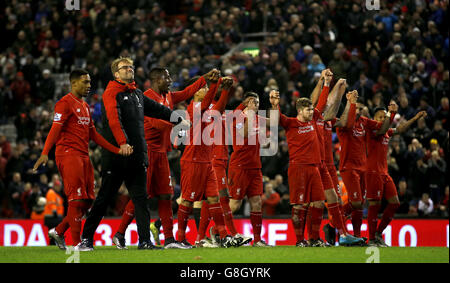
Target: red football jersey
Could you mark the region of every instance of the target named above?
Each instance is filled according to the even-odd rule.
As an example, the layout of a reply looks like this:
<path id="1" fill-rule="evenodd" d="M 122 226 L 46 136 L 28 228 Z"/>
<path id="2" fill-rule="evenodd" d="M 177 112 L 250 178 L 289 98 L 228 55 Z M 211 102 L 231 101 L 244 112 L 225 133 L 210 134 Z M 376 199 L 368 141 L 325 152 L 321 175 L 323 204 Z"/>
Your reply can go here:
<path id="1" fill-rule="evenodd" d="M 243 112 L 241 112 L 240 117 L 233 121 L 232 136 L 233 134 L 233 152 L 230 158 L 229 167 L 244 169 L 261 169 L 260 150 L 260 145 L 258 136 L 260 132 L 257 115 L 256 115 L 252 125 L 249 125 L 249 136 L 246 138 L 242 137 L 238 131 L 244 127 L 245 121 L 247 119 L 247 115 Z"/>
<path id="2" fill-rule="evenodd" d="M 288 117 L 280 113 L 280 125 L 285 129 L 289 153 L 289 162 L 299 164 L 321 164 L 321 145 L 318 138 L 317 130 L 317 121 L 320 115 L 319 111 L 315 108 L 314 112 L 313 119 L 307 122 L 302 122 L 295 118 Z"/>
<path id="3" fill-rule="evenodd" d="M 380 127 L 381 124 L 374 120 L 369 119 L 365 117 L 361 116 L 355 123 L 352 128 L 338 128 L 337 132 L 341 147 L 339 170 L 355 169 L 365 171 L 366 165 L 367 156 L 366 145 L 366 132 Z"/>
<path id="4" fill-rule="evenodd" d="M 202 102 L 196 102 L 192 101 L 188 107 L 187 110 L 190 119 L 192 123 L 189 134 L 189 141 L 185 148 L 181 161 L 199 162 L 206 163 L 212 161 L 212 157 L 213 141 L 210 135 L 210 139 L 206 145 L 203 139 L 205 128 L 211 124 L 211 119 L 208 113 L 204 115 L 205 111 L 214 110 L 221 112 L 225 106 L 228 99 L 228 91 L 223 91 L 219 100 L 216 104 L 211 107 L 211 103 L 213 98 L 216 93 L 218 87 L 218 83 L 212 83 L 209 90 Z M 208 108 L 204 106 L 208 104 Z"/>
<path id="5" fill-rule="evenodd" d="M 324 141 L 325 159 L 325 163 L 327 164 L 334 165 L 333 151 L 332 134 L 332 129 L 337 120 L 335 117 L 334 119 L 325 122 L 324 125 L 324 132 L 323 130 L 324 136 Z"/>
<path id="6" fill-rule="evenodd" d="M 146 141 L 151 151 L 158 152 L 166 152 L 171 150 L 171 144 L 170 135 L 173 125 L 165 121 L 144 116 L 144 128 Z M 145 90 L 144 95 L 153 100 L 171 109 L 176 104 L 192 97 L 198 89 L 202 88 L 207 83 L 202 75 L 194 84 L 181 91 L 173 92 L 169 92 L 165 95 L 161 95 L 157 93 L 152 89 Z"/>
<path id="7" fill-rule="evenodd" d="M 367 132 L 367 148 L 368 156 L 366 168 L 367 172 L 373 173 L 377 173 L 385 175 L 388 175 L 387 159 L 389 144 L 390 137 L 394 134 L 394 129 L 390 129 L 383 135 L 376 136 L 377 129 L 375 129 Z"/>
<path id="8" fill-rule="evenodd" d="M 323 116 L 320 112 L 318 119 L 316 121 L 316 132 L 320 146 L 320 156 L 322 161 L 326 160 L 325 159 L 325 150 L 324 131 L 324 127 L 325 121 L 323 120 Z"/>
<path id="9" fill-rule="evenodd" d="M 76 98 L 71 92 L 60 99 L 55 105 L 53 123 L 61 124 L 62 128 L 58 139 L 56 142 L 56 146 L 55 155 L 74 155 L 79 154 L 88 155 L 88 148 L 90 137 L 90 128 L 94 127 L 93 121 L 89 109 L 89 105 L 84 100 Z"/>
<path id="10" fill-rule="evenodd" d="M 216 160 L 228 160 L 229 156 L 228 149 L 228 145 L 226 145 L 226 137 L 227 135 L 225 131 L 226 131 L 225 123 L 226 119 L 225 113 L 223 113 L 221 117 L 221 138 L 220 142 L 214 142 L 212 151 L 212 155 L 213 161 Z M 211 109 L 215 106 L 217 102 L 214 101 L 211 105 L 210 108 Z M 216 135 L 215 131 L 214 133 L 214 137 Z"/>

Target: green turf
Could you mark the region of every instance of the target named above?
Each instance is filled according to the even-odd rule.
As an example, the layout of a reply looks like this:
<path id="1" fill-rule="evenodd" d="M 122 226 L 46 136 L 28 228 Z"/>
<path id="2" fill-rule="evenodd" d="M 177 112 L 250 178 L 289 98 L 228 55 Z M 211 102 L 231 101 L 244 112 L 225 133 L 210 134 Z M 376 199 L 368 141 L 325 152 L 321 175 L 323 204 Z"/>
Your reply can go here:
<path id="1" fill-rule="evenodd" d="M 292 247 L 256 248 L 246 247 L 223 249 L 215 249 L 199 248 L 188 250 L 138 250 L 134 245 L 127 250 L 118 250 L 114 247 L 96 247 L 94 252 L 80 252 L 79 257 L 79 263 L 126 263 L 130 262 L 159 263 L 365 263 L 368 258 L 374 254 L 362 247 L 302 248 Z M 449 263 L 449 249 L 438 247 L 421 247 L 411 248 L 392 247 L 388 248 L 379 248 L 379 263 Z M 54 246 L 48 247 L 0 247 L 0 263 L 65 263 L 73 254 L 68 255 L 63 251 L 59 250 Z"/>

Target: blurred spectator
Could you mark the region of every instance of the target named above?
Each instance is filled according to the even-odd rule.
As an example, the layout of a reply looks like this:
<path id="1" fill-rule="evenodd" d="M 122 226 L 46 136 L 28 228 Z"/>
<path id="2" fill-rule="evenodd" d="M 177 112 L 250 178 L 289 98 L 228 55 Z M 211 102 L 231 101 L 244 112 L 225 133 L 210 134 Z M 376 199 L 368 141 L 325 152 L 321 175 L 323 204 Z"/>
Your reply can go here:
<path id="1" fill-rule="evenodd" d="M 439 145 L 445 144 L 444 143 L 444 142 L 448 135 L 448 133 L 447 131 L 443 129 L 442 121 L 438 120 L 437 119 L 434 123 L 434 126 L 430 136 L 431 139 L 436 139 Z"/>
<path id="2" fill-rule="evenodd" d="M 400 206 L 396 212 L 396 213 L 403 214 L 412 214 L 417 213 L 417 209 L 415 207 L 413 203 L 414 196 L 410 190 L 408 190 L 407 183 L 405 179 L 402 179 L 398 184 L 398 195 L 400 203 Z"/>
<path id="3" fill-rule="evenodd" d="M 46 198 L 42 197 L 39 197 L 36 201 L 35 205 L 32 208 L 30 219 L 35 220 L 43 220 L 44 218 L 44 211 L 46 204 Z"/>
<path id="4" fill-rule="evenodd" d="M 24 79 L 24 74 L 21 72 L 17 72 L 15 79 L 11 84 L 10 88 L 12 92 L 13 96 L 14 103 L 17 105 L 21 105 L 24 101 L 26 96 L 31 96 L 31 87 L 29 83 L 29 82 Z"/>
<path id="5" fill-rule="evenodd" d="M 9 160 L 12 155 L 12 152 L 10 143 L 7 139 L 5 135 L 2 133 L 0 133 L 0 140 L 1 156 L 3 157 L 7 160 Z"/>
<path id="6" fill-rule="evenodd" d="M 446 182 L 446 162 L 439 154 L 436 150 L 431 153 L 431 157 L 428 161 L 427 178 L 429 181 L 429 185 L 431 197 L 434 203 L 438 204 L 443 195 Z"/>
<path id="7" fill-rule="evenodd" d="M 53 100 L 55 95 L 55 90 L 56 86 L 55 81 L 51 76 L 51 71 L 48 69 L 44 69 L 42 72 L 42 80 L 39 81 L 39 97 L 42 103 L 44 103 L 48 101 L 49 100 Z"/>
<path id="8" fill-rule="evenodd" d="M 25 188 L 24 184 L 22 181 L 21 174 L 18 172 L 14 172 L 12 176 L 12 180 L 9 184 L 8 189 L 9 197 L 11 198 L 11 202 L 14 215 L 17 217 L 24 217 L 24 211 L 22 210 L 22 206 L 21 197 L 24 192 L 24 188 Z"/>
<path id="9" fill-rule="evenodd" d="M 267 182 L 269 183 L 266 183 L 264 189 L 264 193 L 262 196 L 262 207 L 263 215 L 266 216 L 272 216 L 276 215 L 276 209 L 280 201 L 280 195 L 273 189 L 273 185 L 271 182 Z"/>
<path id="10" fill-rule="evenodd" d="M 418 212 L 419 216 L 430 216 L 433 212 L 434 211 L 434 207 L 432 199 L 430 199 L 428 194 L 426 193 L 424 193 L 418 204 Z"/>
<path id="11" fill-rule="evenodd" d="M 62 196 L 63 192 L 62 184 L 60 180 L 56 180 L 52 183 L 52 187 L 48 191 L 45 196 L 46 202 L 43 214 L 44 214 L 44 224 L 49 230 L 55 227 L 63 220 L 64 214 L 64 200 Z"/>

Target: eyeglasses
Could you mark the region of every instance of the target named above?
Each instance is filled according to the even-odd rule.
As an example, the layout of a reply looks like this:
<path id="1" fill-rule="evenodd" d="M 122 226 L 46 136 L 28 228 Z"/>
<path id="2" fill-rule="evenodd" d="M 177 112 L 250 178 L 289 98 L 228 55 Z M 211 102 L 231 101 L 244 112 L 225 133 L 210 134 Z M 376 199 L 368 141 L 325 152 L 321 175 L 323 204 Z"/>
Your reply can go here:
<path id="1" fill-rule="evenodd" d="M 124 66 L 123 66 L 117 69 L 119 70 L 124 69 L 128 69 L 135 70 L 135 66 L 130 65 Z"/>

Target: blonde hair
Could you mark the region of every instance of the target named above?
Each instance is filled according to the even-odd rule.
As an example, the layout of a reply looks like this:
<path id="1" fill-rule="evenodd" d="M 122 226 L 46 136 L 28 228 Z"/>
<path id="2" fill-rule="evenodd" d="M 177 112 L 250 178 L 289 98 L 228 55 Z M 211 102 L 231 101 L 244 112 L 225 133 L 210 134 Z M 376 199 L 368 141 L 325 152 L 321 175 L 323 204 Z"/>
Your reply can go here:
<path id="1" fill-rule="evenodd" d="M 117 73 L 118 69 L 118 66 L 120 62 L 126 62 L 132 65 L 133 65 L 133 60 L 129 57 L 122 57 L 122 56 L 114 60 L 111 64 L 111 70 L 113 77 L 116 71 Z"/>

